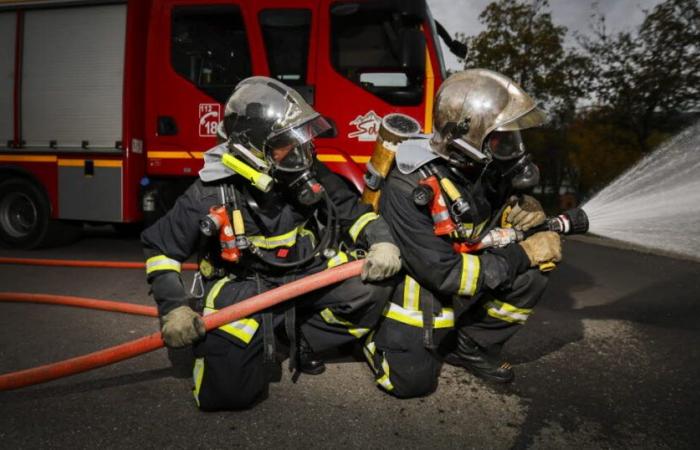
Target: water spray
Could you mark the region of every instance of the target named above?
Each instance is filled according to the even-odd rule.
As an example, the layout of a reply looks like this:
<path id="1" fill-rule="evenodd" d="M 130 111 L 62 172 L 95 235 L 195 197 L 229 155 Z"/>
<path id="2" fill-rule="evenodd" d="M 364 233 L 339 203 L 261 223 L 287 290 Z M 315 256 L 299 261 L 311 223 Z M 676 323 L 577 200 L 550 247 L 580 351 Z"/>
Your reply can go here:
<path id="1" fill-rule="evenodd" d="M 583 204 L 591 224 L 589 233 L 640 247 L 679 255 L 693 259 L 700 259 L 700 233 L 696 233 L 700 226 L 700 122 L 697 122 L 663 144 L 629 169 Z"/>

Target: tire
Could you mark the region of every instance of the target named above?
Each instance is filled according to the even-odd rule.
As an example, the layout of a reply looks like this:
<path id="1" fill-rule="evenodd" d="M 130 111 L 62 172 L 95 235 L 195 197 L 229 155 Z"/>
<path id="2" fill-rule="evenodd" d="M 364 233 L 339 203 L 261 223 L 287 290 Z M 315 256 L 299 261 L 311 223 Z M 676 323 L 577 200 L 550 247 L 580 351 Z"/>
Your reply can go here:
<path id="1" fill-rule="evenodd" d="M 50 219 L 50 204 L 43 191 L 38 185 L 26 179 L 20 178 L 10 178 L 0 184 L 0 242 L 4 247 L 26 249 L 36 248 L 44 243 L 49 231 Z"/>

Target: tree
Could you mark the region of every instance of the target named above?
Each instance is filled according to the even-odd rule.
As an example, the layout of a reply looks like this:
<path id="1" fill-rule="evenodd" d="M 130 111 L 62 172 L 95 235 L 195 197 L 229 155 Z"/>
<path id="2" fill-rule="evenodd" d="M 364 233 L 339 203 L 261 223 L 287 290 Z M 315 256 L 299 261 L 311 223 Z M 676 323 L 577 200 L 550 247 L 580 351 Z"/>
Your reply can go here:
<path id="1" fill-rule="evenodd" d="M 588 73 L 591 89 L 600 105 L 599 112 L 633 133 L 640 151 L 645 152 L 650 149 L 655 131 L 664 130 L 674 132 L 678 127 L 680 118 L 685 112 L 697 111 L 700 106 L 700 7 L 697 0 L 667 0 L 648 12 L 637 34 L 623 32 L 612 35 L 607 33 L 604 17 L 600 17 L 592 38 L 581 38 L 581 43 L 592 62 Z"/>
<path id="2" fill-rule="evenodd" d="M 541 171 L 541 191 L 552 196 L 547 200 L 554 201 L 569 172 L 567 167 L 569 146 L 565 132 L 567 124 L 574 119 L 577 102 L 586 92 L 585 68 L 587 64 L 587 58 L 574 50 L 564 48 L 564 39 L 568 29 L 553 24 L 547 0 L 537 0 L 530 2 L 515 0 L 498 0 L 489 4 L 478 17 L 487 29 L 472 38 L 459 33 L 457 38 L 466 43 L 469 51 L 464 68 L 478 67 L 494 70 L 509 76 L 545 108 L 550 118 L 548 126 L 544 129 L 528 131 L 526 135 L 526 143 Z"/>
<path id="3" fill-rule="evenodd" d="M 577 100 L 584 94 L 586 78 L 582 76 L 586 63 L 586 58 L 573 50 L 564 48 L 563 43 L 567 28 L 553 24 L 547 0 L 536 0 L 531 3 L 515 0 L 498 0 L 489 4 L 479 16 L 480 21 L 486 26 L 486 30 L 473 37 L 467 37 L 462 34 L 457 37 L 468 45 L 469 51 L 464 68 L 480 67 L 495 70 L 511 77 L 527 92 L 546 108 L 556 123 L 566 122 L 572 119 Z"/>

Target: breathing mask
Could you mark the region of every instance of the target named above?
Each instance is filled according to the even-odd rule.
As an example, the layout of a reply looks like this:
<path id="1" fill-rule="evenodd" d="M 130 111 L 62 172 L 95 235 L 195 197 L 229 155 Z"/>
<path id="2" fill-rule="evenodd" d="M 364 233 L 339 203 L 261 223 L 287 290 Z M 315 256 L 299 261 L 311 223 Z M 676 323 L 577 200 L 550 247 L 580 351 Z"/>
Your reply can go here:
<path id="1" fill-rule="evenodd" d="M 485 139 L 483 148 L 484 153 L 488 154 L 499 168 L 502 177 L 510 179 L 512 187 L 518 190 L 526 190 L 535 186 L 539 183 L 540 173 L 538 167 L 531 161 L 531 156 L 525 153 L 525 147 L 519 130 L 511 131 L 492 131 Z"/>

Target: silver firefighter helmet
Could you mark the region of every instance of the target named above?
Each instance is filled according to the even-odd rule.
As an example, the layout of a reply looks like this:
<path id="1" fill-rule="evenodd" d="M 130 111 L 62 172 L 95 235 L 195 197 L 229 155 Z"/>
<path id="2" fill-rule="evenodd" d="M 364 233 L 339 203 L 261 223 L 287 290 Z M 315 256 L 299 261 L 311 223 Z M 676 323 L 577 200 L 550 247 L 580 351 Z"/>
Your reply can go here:
<path id="1" fill-rule="evenodd" d="M 508 160 L 521 156 L 524 152 L 519 130 L 542 125 L 546 119 L 545 113 L 538 108 L 532 98 L 512 80 L 504 75 L 487 69 L 471 69 L 453 74 L 444 81 L 437 93 L 433 108 L 434 133 L 430 143 L 432 150 L 448 160 L 464 160 L 464 155 L 479 162 L 483 162 L 493 159 Z"/>
<path id="2" fill-rule="evenodd" d="M 273 168 L 277 170 L 294 172 L 307 169 L 313 161 L 313 152 L 312 139 L 330 128 L 328 122 L 304 100 L 298 92 L 275 79 L 259 76 L 247 78 L 238 83 L 226 104 L 224 118 L 219 126 L 218 133 L 219 137 L 227 142 L 230 151 L 258 169 L 266 172 Z"/>

